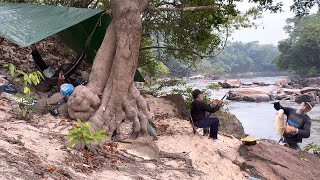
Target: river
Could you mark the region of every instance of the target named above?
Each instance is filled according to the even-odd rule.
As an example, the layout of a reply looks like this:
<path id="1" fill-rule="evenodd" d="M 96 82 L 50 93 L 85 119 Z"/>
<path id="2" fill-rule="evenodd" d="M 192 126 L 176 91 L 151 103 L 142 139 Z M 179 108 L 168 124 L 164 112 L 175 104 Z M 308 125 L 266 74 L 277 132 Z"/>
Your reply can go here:
<path id="1" fill-rule="evenodd" d="M 273 108 L 273 104 L 270 102 L 262 102 L 258 103 L 252 102 L 239 102 L 231 101 L 231 103 L 227 106 L 230 112 L 236 116 L 240 120 L 243 125 L 246 134 L 256 137 L 261 138 L 265 138 L 275 140 L 279 140 L 279 139 L 275 132 L 274 127 L 274 119 L 277 111 Z M 320 104 L 314 107 L 311 112 L 308 113 L 311 119 L 312 119 L 311 134 L 310 138 L 303 140 L 302 147 L 309 143 L 314 142 L 320 146 Z M 246 83 L 253 82 L 264 82 L 274 84 L 274 82 L 285 77 L 255 77 L 253 78 L 242 78 L 241 81 Z M 188 81 L 186 85 L 191 86 L 195 89 L 206 89 L 206 86 L 212 83 L 217 83 L 219 80 L 195 80 L 191 81 Z M 211 94 L 212 94 L 211 98 L 219 99 L 223 97 L 225 93 L 229 92 L 229 89 L 221 89 L 217 91 L 210 90 Z M 283 100 L 279 102 L 284 106 L 289 106 L 297 109 L 300 105 L 295 102 Z M 260 90 L 270 90 L 279 88 L 271 84 L 270 86 L 258 87 L 254 87 L 251 89 Z"/>

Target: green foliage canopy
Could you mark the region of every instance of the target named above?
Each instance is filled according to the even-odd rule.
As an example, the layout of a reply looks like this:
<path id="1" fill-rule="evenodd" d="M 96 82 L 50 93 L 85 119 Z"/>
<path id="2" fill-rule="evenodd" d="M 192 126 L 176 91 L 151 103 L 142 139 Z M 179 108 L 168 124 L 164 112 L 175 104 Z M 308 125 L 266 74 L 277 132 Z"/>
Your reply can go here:
<path id="1" fill-rule="evenodd" d="M 287 25 L 285 28 L 286 32 L 289 34 L 289 38 L 279 42 L 278 46 L 280 54 L 277 58 L 274 63 L 281 69 L 290 71 L 296 73 L 300 75 L 317 75 L 320 71 L 320 58 L 319 54 L 320 48 L 320 13 L 315 14 L 303 17 L 298 17 L 287 19 Z"/>

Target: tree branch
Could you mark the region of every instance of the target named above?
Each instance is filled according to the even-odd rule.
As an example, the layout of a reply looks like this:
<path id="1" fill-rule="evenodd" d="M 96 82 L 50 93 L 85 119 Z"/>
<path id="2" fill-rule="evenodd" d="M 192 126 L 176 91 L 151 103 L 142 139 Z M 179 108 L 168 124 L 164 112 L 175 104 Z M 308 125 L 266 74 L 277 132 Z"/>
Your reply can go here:
<path id="1" fill-rule="evenodd" d="M 199 53 L 195 51 L 185 49 L 172 47 L 166 46 L 150 46 L 148 47 L 144 47 L 140 48 L 140 51 L 144 50 L 155 49 L 164 49 L 175 50 L 187 52 L 190 52 L 196 55 L 201 57 L 201 58 L 205 57 Z"/>
<path id="2" fill-rule="evenodd" d="M 84 7 L 88 8 L 87 7 L 95 0 L 91 0 L 85 4 Z M 94 4 L 98 4 L 99 2 L 99 0 L 96 0 L 98 1 Z"/>
<path id="3" fill-rule="evenodd" d="M 168 11 L 174 11 L 187 12 L 191 12 L 207 10 L 216 10 L 220 9 L 220 6 L 218 5 L 210 5 L 206 6 L 202 6 L 192 7 L 187 7 L 171 8 L 162 7 L 158 8 L 146 8 L 145 11 L 147 12 L 151 12 Z"/>
<path id="4" fill-rule="evenodd" d="M 200 58 L 209 57 L 211 58 L 216 56 L 220 54 L 221 53 L 219 53 L 215 55 L 204 55 L 192 50 L 182 49 L 183 48 L 178 48 L 167 46 L 147 46 L 149 47 L 144 47 L 140 48 L 140 51 L 152 49 L 165 49 L 174 50 L 188 52 L 196 55 L 200 57 Z"/>

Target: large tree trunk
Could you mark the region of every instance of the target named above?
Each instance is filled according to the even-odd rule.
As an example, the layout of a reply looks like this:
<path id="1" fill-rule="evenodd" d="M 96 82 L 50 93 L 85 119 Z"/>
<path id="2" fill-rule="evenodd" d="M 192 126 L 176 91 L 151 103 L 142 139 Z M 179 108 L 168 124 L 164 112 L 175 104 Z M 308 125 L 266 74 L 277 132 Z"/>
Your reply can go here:
<path id="1" fill-rule="evenodd" d="M 147 123 L 153 120 L 153 114 L 149 112 L 146 102 L 133 83 L 134 74 L 137 67 L 138 61 L 142 25 L 141 20 L 140 13 L 148 3 L 148 0 L 111 0 L 112 20 L 108 28 L 100 49 L 98 51 L 93 64 L 88 86 L 77 86 L 68 101 L 68 107 L 69 115 L 73 118 L 78 118 L 82 120 L 89 120 L 91 123 L 91 131 L 99 129 L 105 129 L 110 138 L 116 129 L 118 133 L 121 124 L 125 119 L 133 122 L 132 131 L 132 135 L 137 136 L 147 135 Z"/>

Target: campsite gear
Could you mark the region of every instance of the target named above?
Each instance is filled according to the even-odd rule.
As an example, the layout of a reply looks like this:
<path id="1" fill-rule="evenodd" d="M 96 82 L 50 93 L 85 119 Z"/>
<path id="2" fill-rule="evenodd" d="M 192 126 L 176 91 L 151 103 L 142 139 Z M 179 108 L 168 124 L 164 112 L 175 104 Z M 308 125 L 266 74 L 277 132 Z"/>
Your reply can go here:
<path id="1" fill-rule="evenodd" d="M 190 113 L 189 117 L 189 121 L 191 124 L 193 129 L 193 133 L 196 134 L 197 132 L 197 127 L 195 127 L 193 119 Z"/>
<path id="2" fill-rule="evenodd" d="M 80 23 L 86 20 L 100 15 L 104 11 L 99 9 L 85 8 L 79 8 L 47 5 L 26 3 L 0 3 L 0 35 L 6 39 L 10 41 L 23 47 L 26 47 L 52 35 L 56 34 L 62 31 Z"/>
<path id="3" fill-rule="evenodd" d="M 32 53 L 33 58 L 36 63 L 36 66 L 37 65 L 39 69 L 43 71 L 42 72 L 45 77 L 48 78 L 52 78 L 55 73 L 55 70 L 53 68 L 49 67 L 48 67 L 44 70 L 42 70 L 42 68 L 39 67 L 42 66 L 44 63 L 45 67 L 46 65 L 43 60 L 41 62 L 39 58 L 38 60 L 34 57 L 33 53 L 34 55 L 36 51 L 38 54 L 38 51 L 37 50 L 33 50 Z M 37 64 L 38 62 L 40 65 Z M 41 56 L 40 58 L 42 59 Z"/>
<path id="4" fill-rule="evenodd" d="M 250 176 L 249 175 L 248 180 L 261 180 L 261 179 Z"/>
<path id="5" fill-rule="evenodd" d="M 49 108 L 49 112 L 54 116 L 58 115 L 59 114 L 58 107 L 59 106 L 51 106 L 53 107 Z"/>
<path id="6" fill-rule="evenodd" d="M 60 87 L 64 82 L 65 80 L 62 69 L 59 73 L 59 76 L 56 87 L 57 91 L 60 92 Z"/>
<path id="7" fill-rule="evenodd" d="M 193 134 L 196 134 L 197 132 L 198 126 L 197 128 L 194 124 L 194 122 L 192 118 L 191 113 L 189 116 L 189 121 L 191 125 L 193 130 Z M 207 127 L 208 128 L 203 128 L 203 134 L 204 136 L 209 135 L 209 128 Z"/>
<path id="8" fill-rule="evenodd" d="M 44 70 L 40 68 L 42 68 L 46 66 L 46 65 L 41 56 L 37 56 L 34 54 L 39 54 L 38 50 L 35 47 L 34 50 L 32 52 L 32 56 L 34 60 L 34 61 L 37 65 L 37 66 L 45 75 L 45 82 L 50 85 L 52 86 L 57 85 L 59 77 L 59 73 L 60 75 L 61 78 L 62 76 L 66 79 L 73 74 L 80 64 L 81 64 L 85 57 L 87 49 L 89 48 L 91 42 L 92 36 L 98 25 L 98 21 L 95 27 L 87 39 L 85 44 L 84 46 L 79 52 L 76 57 L 76 60 L 71 64 L 65 67 L 60 67 L 59 70 L 58 70 L 54 72 L 50 68 L 50 67 Z M 61 75 L 60 73 L 63 72 L 65 72 Z"/>
<path id="9" fill-rule="evenodd" d="M 12 78 L 9 82 L 5 84 L 0 86 L 0 95 L 3 91 L 4 92 L 11 94 L 15 94 L 17 91 L 17 89 L 10 84 L 15 80 L 15 78 L 16 76 Z M 2 77 L 3 79 L 8 80 L 7 77 Z"/>
<path id="10" fill-rule="evenodd" d="M 284 111 L 285 110 L 282 109 L 278 110 L 278 111 L 275 118 L 275 129 L 276 133 L 278 136 L 280 140 L 279 139 L 279 143 L 283 138 L 284 126 Z"/>
<path id="11" fill-rule="evenodd" d="M 205 128 L 210 127 L 209 137 L 214 139 L 218 139 L 217 138 L 219 123 L 219 119 L 217 118 L 205 118 L 207 119 L 202 119 L 194 122 L 195 126 L 201 128 Z"/>
<path id="12" fill-rule="evenodd" d="M 107 14 L 102 10 L 89 8 L 79 8 L 47 5 L 26 3 L 0 3 L 0 36 L 7 40 L 24 47 L 28 46 L 55 34 L 61 37 L 64 42 L 76 52 L 81 52 L 84 45 L 96 22 L 98 22 L 99 26 L 92 37 L 92 42 L 86 52 L 86 60 L 91 64 L 104 38 L 106 30 L 111 21 L 111 16 Z M 144 82 L 143 78 L 137 69 L 133 81 Z M 39 66 L 38 67 L 43 71 L 48 68 L 45 64 L 36 62 Z M 55 82 L 50 85 L 55 86 L 57 82 Z M 71 67 L 64 69 L 64 73 L 65 71 Z M 74 65 L 78 63 L 73 63 Z"/>
<path id="13" fill-rule="evenodd" d="M 152 136 L 153 138 L 157 140 L 158 139 L 156 131 L 153 125 L 152 126 L 150 122 L 148 122 L 147 126 L 147 130 L 148 134 Z"/>
<path id="14" fill-rule="evenodd" d="M 71 84 L 65 83 L 61 85 L 60 90 L 61 95 L 66 96 L 67 96 L 71 95 L 74 89 L 74 86 Z"/>
<path id="15" fill-rule="evenodd" d="M 17 90 L 14 86 L 10 85 L 6 85 L 8 84 L 4 85 L 1 85 L 0 88 L 0 92 L 5 92 L 10 94 L 14 94 L 17 93 Z"/>
<path id="16" fill-rule="evenodd" d="M 241 139 L 241 140 L 244 145 L 249 145 L 247 146 L 251 145 L 255 145 L 256 144 L 258 139 L 253 137 L 248 136 L 246 137 Z"/>

